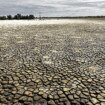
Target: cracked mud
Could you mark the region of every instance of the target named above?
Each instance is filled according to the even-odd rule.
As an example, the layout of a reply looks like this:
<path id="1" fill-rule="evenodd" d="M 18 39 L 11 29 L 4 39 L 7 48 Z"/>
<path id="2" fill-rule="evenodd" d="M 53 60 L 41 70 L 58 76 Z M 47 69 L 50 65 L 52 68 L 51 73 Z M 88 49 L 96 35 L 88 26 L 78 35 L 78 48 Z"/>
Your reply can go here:
<path id="1" fill-rule="evenodd" d="M 98 23 L 93 23 L 90 21 L 86 21 L 86 23 L 82 23 L 56 24 L 29 25 L 13 26 L 8 27 L 1 25 L 0 28 L 0 105 L 105 105 L 105 23 L 102 22 Z"/>

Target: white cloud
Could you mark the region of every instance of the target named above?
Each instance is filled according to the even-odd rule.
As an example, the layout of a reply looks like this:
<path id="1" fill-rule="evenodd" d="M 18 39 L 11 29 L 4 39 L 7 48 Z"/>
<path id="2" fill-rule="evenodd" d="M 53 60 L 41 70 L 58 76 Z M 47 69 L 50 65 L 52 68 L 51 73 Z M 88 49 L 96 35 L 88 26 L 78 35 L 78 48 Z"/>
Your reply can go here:
<path id="1" fill-rule="evenodd" d="M 105 15 L 105 0 L 0 0 L 0 15 L 9 14 L 23 13 L 26 14 L 32 13 L 33 14 L 38 14 L 38 12 L 42 12 L 43 15 L 52 16 L 71 16 L 75 15 L 73 16 L 84 15 Z"/>

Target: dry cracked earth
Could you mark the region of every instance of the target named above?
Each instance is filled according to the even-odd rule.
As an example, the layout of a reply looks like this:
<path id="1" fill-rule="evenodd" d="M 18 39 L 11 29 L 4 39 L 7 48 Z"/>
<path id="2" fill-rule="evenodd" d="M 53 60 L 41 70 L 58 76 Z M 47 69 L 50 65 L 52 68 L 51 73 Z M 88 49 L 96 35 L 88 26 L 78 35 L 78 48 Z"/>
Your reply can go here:
<path id="1" fill-rule="evenodd" d="M 81 23 L 74 23 L 58 24 L 24 25 L 11 25 L 7 26 L 3 25 L 0 25 L 0 105 L 105 105 L 105 24 L 103 21 L 99 22 L 94 22 L 85 20 L 85 23 L 79 22 Z"/>

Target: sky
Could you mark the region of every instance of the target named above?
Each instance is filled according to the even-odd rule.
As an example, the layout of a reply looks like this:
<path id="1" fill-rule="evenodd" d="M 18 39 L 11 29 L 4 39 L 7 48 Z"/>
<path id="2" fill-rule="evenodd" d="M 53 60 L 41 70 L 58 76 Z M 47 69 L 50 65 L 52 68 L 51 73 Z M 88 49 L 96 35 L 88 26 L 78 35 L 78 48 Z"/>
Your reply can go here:
<path id="1" fill-rule="evenodd" d="M 105 15 L 105 0 L 0 0 L 0 15 L 7 15 L 9 14 L 14 15 L 18 13 L 24 14 L 25 15 L 30 14 L 34 14 L 35 16 L 39 16 L 40 13 L 43 16 L 90 16 Z"/>

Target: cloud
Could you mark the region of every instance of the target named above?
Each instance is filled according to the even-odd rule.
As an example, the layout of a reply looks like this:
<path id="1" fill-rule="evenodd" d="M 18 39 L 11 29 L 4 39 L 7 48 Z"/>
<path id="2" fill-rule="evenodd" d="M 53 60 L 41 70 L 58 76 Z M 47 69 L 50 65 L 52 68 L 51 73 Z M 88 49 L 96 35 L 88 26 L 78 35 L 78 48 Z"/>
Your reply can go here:
<path id="1" fill-rule="evenodd" d="M 0 15 L 2 15 L 13 14 L 13 15 L 17 13 L 27 14 L 31 14 L 38 15 L 40 11 L 41 12 L 43 16 L 72 16 L 79 16 L 84 15 L 82 16 L 91 15 L 105 15 L 105 0 L 0 0 Z"/>

